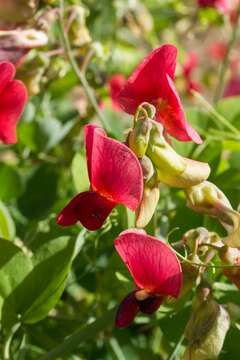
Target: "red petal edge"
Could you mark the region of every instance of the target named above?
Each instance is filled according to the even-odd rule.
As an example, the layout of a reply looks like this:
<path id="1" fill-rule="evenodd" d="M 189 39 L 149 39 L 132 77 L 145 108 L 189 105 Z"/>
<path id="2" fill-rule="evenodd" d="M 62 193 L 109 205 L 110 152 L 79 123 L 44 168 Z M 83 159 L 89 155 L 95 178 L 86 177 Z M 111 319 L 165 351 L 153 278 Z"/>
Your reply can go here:
<path id="1" fill-rule="evenodd" d="M 117 312 L 115 322 L 116 327 L 121 328 L 125 327 L 131 324 L 140 309 L 138 302 L 135 297 L 135 291 L 133 291 L 124 298 L 120 304 L 118 309 Z"/>
<path id="2" fill-rule="evenodd" d="M 139 289 L 144 289 L 152 294 L 158 294 L 162 296 L 169 296 L 178 297 L 182 284 L 182 270 L 178 259 L 172 249 L 162 241 L 146 234 L 133 228 L 132 231 L 128 230 L 126 232 L 122 232 L 114 242 L 116 250 L 126 265 L 132 276 L 135 283 Z"/>
<path id="3" fill-rule="evenodd" d="M 143 190 L 143 178 L 142 169 L 138 160 L 134 153 L 125 145 L 117 141 L 105 136 L 100 132 L 95 130 L 93 144 L 91 148 L 91 183 L 92 189 L 108 199 L 116 203 L 122 204 L 134 211 L 137 209 L 141 202 Z"/>
<path id="4" fill-rule="evenodd" d="M 57 223 L 62 226 L 69 226 L 74 225 L 79 220 L 83 226 L 89 230 L 93 231 L 99 229 L 103 224 L 106 219 L 111 212 L 115 205 L 116 204 L 108 200 L 95 192 L 88 191 L 79 194 L 71 200 L 67 206 L 61 211 L 57 218 Z"/>

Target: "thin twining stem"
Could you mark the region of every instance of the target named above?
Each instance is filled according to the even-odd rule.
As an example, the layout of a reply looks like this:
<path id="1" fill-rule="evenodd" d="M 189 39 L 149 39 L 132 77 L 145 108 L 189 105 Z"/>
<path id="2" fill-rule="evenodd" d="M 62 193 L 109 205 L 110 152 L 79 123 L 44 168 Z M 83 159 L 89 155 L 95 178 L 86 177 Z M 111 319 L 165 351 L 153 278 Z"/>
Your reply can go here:
<path id="1" fill-rule="evenodd" d="M 98 105 L 97 101 L 91 88 L 89 85 L 84 72 L 80 70 L 73 54 L 68 36 L 65 30 L 64 25 L 64 14 L 65 10 L 64 5 L 64 0 L 60 0 L 60 10 L 59 17 L 60 31 L 65 51 L 67 55 L 72 68 L 80 82 L 84 90 L 87 97 L 88 97 L 89 101 L 94 109 L 101 123 L 104 128 L 108 128 L 103 114 L 99 106 Z"/>

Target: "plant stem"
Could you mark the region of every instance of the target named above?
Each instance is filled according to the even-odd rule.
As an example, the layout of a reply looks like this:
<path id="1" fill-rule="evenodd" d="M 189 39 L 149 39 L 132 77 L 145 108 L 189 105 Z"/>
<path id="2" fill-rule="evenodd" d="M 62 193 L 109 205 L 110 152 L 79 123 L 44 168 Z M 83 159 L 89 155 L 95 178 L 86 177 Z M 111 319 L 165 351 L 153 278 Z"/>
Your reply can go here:
<path id="1" fill-rule="evenodd" d="M 116 307 L 107 311 L 104 316 L 103 316 L 92 323 L 81 328 L 71 335 L 59 345 L 38 359 L 41 360 L 53 360 L 68 354 L 82 343 L 92 338 L 95 340 L 96 334 L 101 331 L 108 327 L 108 326 L 113 324 L 113 319 L 116 311 Z"/>
<path id="2" fill-rule="evenodd" d="M 173 352 L 168 359 L 169 360 L 175 360 L 179 359 L 179 356 L 178 356 L 181 345 L 184 339 L 184 333 L 183 333 L 180 338 L 178 342 L 175 347 Z"/>
<path id="3" fill-rule="evenodd" d="M 195 91 L 192 91 L 192 92 L 194 96 L 204 107 L 217 125 L 220 123 L 227 128 L 234 134 L 240 136 L 240 131 L 227 120 L 227 119 L 217 112 L 213 106 L 199 93 Z"/>
<path id="4" fill-rule="evenodd" d="M 233 26 L 231 38 L 230 38 L 226 52 L 226 53 L 223 60 L 220 71 L 219 78 L 216 89 L 214 97 L 214 103 L 217 103 L 220 98 L 221 98 L 223 91 L 225 80 L 225 78 L 228 67 L 230 60 L 230 55 L 236 41 L 237 37 L 238 27 L 240 12 L 240 5 L 239 3 L 237 10 L 237 14 L 234 26 Z"/>
<path id="5" fill-rule="evenodd" d="M 8 336 L 4 345 L 3 352 L 3 359 L 6 360 L 10 360 L 12 359 L 11 354 L 11 344 L 14 336 L 19 329 L 21 325 L 22 324 L 18 323 L 14 325 L 10 332 L 9 336 Z"/>
<path id="6" fill-rule="evenodd" d="M 84 73 L 79 68 L 72 51 L 69 39 L 64 27 L 64 0 L 60 0 L 60 15 L 59 13 L 60 22 L 59 20 L 60 25 L 60 29 L 63 45 L 73 70 L 78 78 L 83 88 L 88 99 L 95 111 L 98 116 L 102 126 L 105 128 L 107 128 L 105 119 L 101 110 L 99 107 L 93 92 L 90 86 L 89 85 Z"/>

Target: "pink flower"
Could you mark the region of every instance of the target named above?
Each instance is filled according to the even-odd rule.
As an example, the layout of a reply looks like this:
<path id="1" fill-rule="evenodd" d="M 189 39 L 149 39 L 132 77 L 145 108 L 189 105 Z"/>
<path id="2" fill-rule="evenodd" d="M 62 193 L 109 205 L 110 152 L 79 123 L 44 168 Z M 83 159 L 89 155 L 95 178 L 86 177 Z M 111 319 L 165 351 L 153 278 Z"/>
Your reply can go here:
<path id="1" fill-rule="evenodd" d="M 125 145 L 117 141 L 107 137 L 104 130 L 94 125 L 87 125 L 85 128 L 85 139 L 88 167 L 88 171 L 90 182 L 90 190 L 79 194 L 73 198 L 65 208 L 60 213 L 57 218 L 58 225 L 69 226 L 74 224 L 79 220 L 84 227 L 90 230 L 96 230 L 100 228 L 114 207 L 118 204 L 122 204 L 134 211 L 139 207 L 142 198 L 143 188 L 143 176 L 140 164 L 134 153 Z"/>
<path id="2" fill-rule="evenodd" d="M 115 241 L 115 248 L 127 267 L 136 285 L 136 290 L 127 295 L 121 303 L 116 316 L 116 327 L 124 327 L 129 325 L 139 311 L 146 314 L 151 314 L 157 310 L 166 296 L 178 297 L 182 286 L 182 272 L 180 264 L 175 254 L 168 245 L 158 239 L 148 235 L 142 230 L 133 229 L 122 232 Z"/>
<path id="3" fill-rule="evenodd" d="M 232 77 L 228 83 L 224 92 L 224 93 L 223 97 L 227 97 L 236 96 L 240 95 L 240 77 Z"/>
<path id="4" fill-rule="evenodd" d="M 16 70 L 13 64 L 9 62 L 0 62 L 0 139 L 3 143 L 8 144 L 13 144 L 17 142 L 16 130 L 16 126 L 19 119 L 24 109 L 25 105 L 27 101 L 27 91 L 23 83 L 18 80 L 14 80 Z"/>
<path id="5" fill-rule="evenodd" d="M 164 45 L 159 48 L 151 52 L 135 70 L 131 76 L 128 79 L 125 85 L 118 95 L 118 100 L 121 106 L 127 113 L 134 114 L 138 106 L 143 102 L 148 102 L 152 104 L 156 107 L 156 119 L 163 124 L 167 133 L 182 141 L 193 141 L 197 143 L 203 142 L 197 132 L 187 123 L 181 102 L 174 84 L 173 81 L 175 72 L 177 51 L 176 47 L 172 45 Z"/>
<path id="6" fill-rule="evenodd" d="M 215 8 L 219 11 L 223 13 L 225 13 L 229 11 L 230 9 L 230 0 L 198 0 L 198 5 L 201 7 L 210 7 Z"/>
<path id="7" fill-rule="evenodd" d="M 123 87 L 125 85 L 126 81 L 125 77 L 121 74 L 115 74 L 110 78 L 108 82 L 110 95 L 113 109 L 117 110 L 117 111 L 121 109 L 121 107 L 118 101 L 118 95 L 120 91 Z"/>

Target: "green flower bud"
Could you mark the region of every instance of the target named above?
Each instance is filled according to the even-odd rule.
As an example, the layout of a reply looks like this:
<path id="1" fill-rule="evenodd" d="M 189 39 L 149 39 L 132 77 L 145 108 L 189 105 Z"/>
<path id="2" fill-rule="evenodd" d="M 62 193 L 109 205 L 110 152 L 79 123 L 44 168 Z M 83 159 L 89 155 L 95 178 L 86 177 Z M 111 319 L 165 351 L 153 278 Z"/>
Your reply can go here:
<path id="1" fill-rule="evenodd" d="M 197 212 L 206 214 L 213 217 L 216 217 L 225 228 L 229 235 L 221 240 L 229 246 L 234 247 L 240 247 L 240 214 L 232 209 L 231 204 L 221 190 L 216 187 L 212 182 L 204 181 L 204 182 L 195 186 L 186 189 L 185 191 L 187 198 L 187 206 Z"/>
<path id="2" fill-rule="evenodd" d="M 225 338 L 230 326 L 230 318 L 228 313 L 223 306 L 218 304 L 212 297 L 211 292 L 208 288 L 204 287 L 199 289 L 193 304 L 193 310 L 192 315 L 186 327 L 185 334 L 189 342 L 189 346 L 186 350 L 182 360 L 202 360 L 217 359 L 222 349 Z"/>
<path id="3" fill-rule="evenodd" d="M 91 37 L 89 33 L 88 29 L 86 26 L 86 18 L 88 15 L 88 11 L 82 6 L 78 5 L 74 5 L 69 7 L 66 9 L 66 26 L 69 26 L 69 37 L 72 44 L 77 47 L 81 47 L 91 42 Z"/>
<path id="4" fill-rule="evenodd" d="M 148 187 L 146 184 L 144 188 L 143 197 L 140 206 L 137 210 L 136 213 L 136 227 L 141 228 L 143 228 L 148 224 L 152 217 L 156 209 L 159 200 L 160 192 L 158 183 L 153 186 L 154 187 Z"/>
<path id="5" fill-rule="evenodd" d="M 134 127 L 130 132 L 128 136 L 128 145 L 138 158 L 143 158 L 146 152 L 149 140 L 150 132 L 152 125 L 148 118 L 143 119 L 143 120 L 139 119 L 136 123 Z"/>

